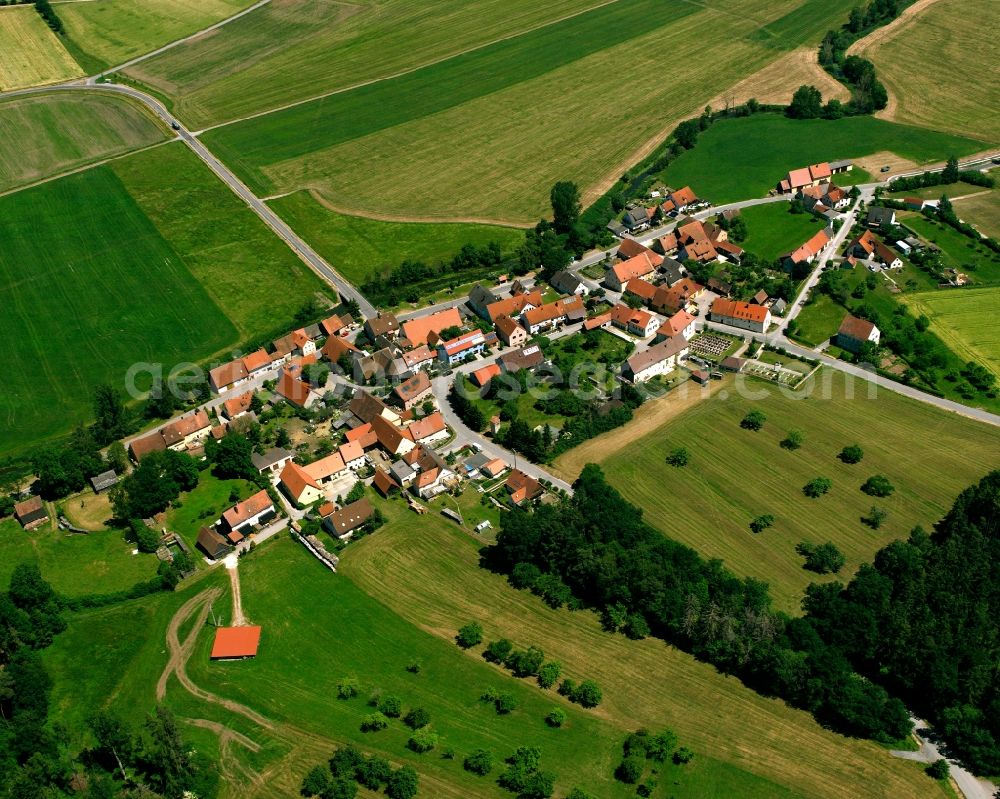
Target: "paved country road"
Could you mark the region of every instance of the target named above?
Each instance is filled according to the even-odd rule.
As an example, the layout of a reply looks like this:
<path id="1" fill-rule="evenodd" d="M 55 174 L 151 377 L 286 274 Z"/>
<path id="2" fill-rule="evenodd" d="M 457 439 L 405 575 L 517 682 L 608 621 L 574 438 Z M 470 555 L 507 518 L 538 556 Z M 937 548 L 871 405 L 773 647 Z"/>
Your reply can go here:
<path id="1" fill-rule="evenodd" d="M 986 780 L 978 778 L 955 761 L 947 757 L 946 753 L 938 743 L 936 736 L 925 721 L 911 716 L 914 727 L 914 733 L 920 744 L 918 751 L 891 750 L 891 754 L 897 757 L 922 763 L 929 764 L 941 759 L 949 760 L 950 775 L 966 799 L 993 799 L 997 791 L 997 786 Z"/>

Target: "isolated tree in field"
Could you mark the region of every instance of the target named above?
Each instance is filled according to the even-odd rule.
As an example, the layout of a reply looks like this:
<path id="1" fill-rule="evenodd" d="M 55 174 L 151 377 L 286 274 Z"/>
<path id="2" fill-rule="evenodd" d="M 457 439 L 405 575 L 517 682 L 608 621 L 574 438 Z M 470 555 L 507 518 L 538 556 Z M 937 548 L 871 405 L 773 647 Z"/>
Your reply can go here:
<path id="1" fill-rule="evenodd" d="M 500 693 L 494 703 L 497 714 L 502 715 L 507 715 L 517 708 L 517 703 L 512 694 L 504 692 L 506 693 Z"/>
<path id="2" fill-rule="evenodd" d="M 477 749 L 465 758 L 463 765 L 464 769 L 479 776 L 485 776 L 493 769 L 494 763 L 493 755 L 488 751 L 484 749 Z"/>
<path id="3" fill-rule="evenodd" d="M 360 726 L 361 732 L 375 732 L 384 729 L 388 726 L 388 720 L 385 715 L 380 712 L 376 712 L 367 715 L 363 718 Z"/>
<path id="4" fill-rule="evenodd" d="M 785 449 L 792 450 L 798 450 L 802 445 L 804 438 L 803 434 L 797 430 L 791 430 L 780 443 L 780 446 Z"/>
<path id="5" fill-rule="evenodd" d="M 861 491 L 871 496 L 880 497 L 889 497 L 894 491 L 894 487 L 890 481 L 883 475 L 877 474 L 868 478 L 861 487 Z"/>
<path id="6" fill-rule="evenodd" d="M 832 542 L 817 545 L 807 541 L 802 541 L 796 547 L 796 551 L 805 558 L 804 568 L 822 574 L 839 572 L 847 560 Z"/>
<path id="7" fill-rule="evenodd" d="M 438 736 L 426 727 L 415 731 L 413 735 L 408 740 L 407 747 L 413 751 L 422 754 L 432 750 L 438 744 Z"/>
<path id="8" fill-rule="evenodd" d="M 402 709 L 402 704 L 400 698 L 393 695 L 386 695 L 379 698 L 377 706 L 379 712 L 390 718 L 397 718 L 401 715 Z"/>
<path id="9" fill-rule="evenodd" d="M 404 766 L 392 773 L 387 783 L 385 792 L 389 799 L 413 799 L 417 794 L 419 783 L 419 778 L 417 773 L 411 766 Z"/>
<path id="10" fill-rule="evenodd" d="M 879 529 L 884 522 L 888 515 L 888 511 L 873 505 L 870 509 L 868 515 L 861 520 L 867 525 L 873 529 Z"/>
<path id="11" fill-rule="evenodd" d="M 567 714 L 562 708 L 554 708 L 546 717 L 546 722 L 549 726 L 558 728 L 563 726 L 567 719 Z"/>
<path id="12" fill-rule="evenodd" d="M 770 514 L 763 514 L 751 520 L 749 527 L 753 533 L 758 534 L 771 527 L 774 522 L 774 517 Z"/>
<path id="13" fill-rule="evenodd" d="M 337 684 L 337 695 L 339 699 L 350 699 L 356 697 L 359 691 L 358 680 L 353 677 L 342 677 Z"/>
<path id="14" fill-rule="evenodd" d="M 569 233 L 578 222 L 581 210 L 580 194 L 576 184 L 567 180 L 555 183 L 550 192 L 550 199 L 553 212 L 553 226 L 558 233 L 565 234 Z"/>
<path id="15" fill-rule="evenodd" d="M 415 707 L 410 710 L 404 718 L 404 723 L 412 729 L 416 730 L 426 726 L 430 723 L 431 718 L 429 712 L 422 707 Z"/>
<path id="16" fill-rule="evenodd" d="M 822 95 L 816 87 L 811 85 L 802 85 L 795 92 L 787 109 L 787 115 L 792 118 L 801 119 L 814 119 L 820 117 L 822 112 Z"/>
<path id="17" fill-rule="evenodd" d="M 953 155 L 948 158 L 945 168 L 942 173 L 942 182 L 945 184 L 949 184 L 958 182 L 960 176 L 958 158 Z"/>
<path id="18" fill-rule="evenodd" d="M 684 447 L 676 447 L 666 456 L 666 463 L 669 465 L 680 468 L 688 465 L 690 458 L 689 451 Z"/>
<path id="19" fill-rule="evenodd" d="M 574 691 L 572 697 L 573 700 L 584 707 L 591 708 L 598 706 L 602 700 L 602 692 L 597 683 L 592 680 L 584 680 Z"/>
<path id="20" fill-rule="evenodd" d="M 859 445 L 855 444 L 853 445 L 845 446 L 839 455 L 839 459 L 846 464 L 856 464 L 860 462 L 864 455 L 863 450 Z"/>
<path id="21" fill-rule="evenodd" d="M 813 498 L 817 498 L 829 492 L 832 486 L 832 482 L 829 478 L 821 477 L 817 477 L 808 482 L 803 488 L 803 493 L 808 497 Z"/>
<path id="22" fill-rule="evenodd" d="M 747 430 L 756 431 L 761 430 L 766 420 L 766 416 L 762 411 L 754 409 L 748 412 L 740 422 L 740 427 Z"/>
<path id="23" fill-rule="evenodd" d="M 466 649 L 476 646 L 482 641 L 483 635 L 483 629 L 480 623 L 473 621 L 460 628 L 456 636 L 456 642 L 461 648 Z"/>
<path id="24" fill-rule="evenodd" d="M 675 764 L 682 765 L 691 761 L 694 757 L 694 753 L 686 747 L 680 747 L 673 755 L 672 759 Z"/>

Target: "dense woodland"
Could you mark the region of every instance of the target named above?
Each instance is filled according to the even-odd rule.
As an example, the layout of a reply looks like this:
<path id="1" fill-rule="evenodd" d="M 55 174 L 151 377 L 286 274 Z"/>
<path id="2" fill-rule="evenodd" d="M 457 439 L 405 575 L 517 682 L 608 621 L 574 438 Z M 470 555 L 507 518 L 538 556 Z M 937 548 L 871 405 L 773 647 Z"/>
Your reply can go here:
<path id="1" fill-rule="evenodd" d="M 997 771 L 1000 753 L 993 736 L 1000 733 L 997 664 L 1000 610 L 1000 471 L 965 492 L 931 538 L 917 529 L 908 543 L 895 543 L 878 554 L 875 566 L 864 568 L 846 590 L 839 584 L 809 588 L 805 617 L 791 618 L 772 609 L 767 585 L 752 578 L 739 579 L 716 560 L 706 561 L 695 551 L 664 536 L 645 522 L 641 513 L 606 482 L 600 468 L 591 464 L 580 474 L 572 501 L 505 515 L 496 544 L 484 550 L 484 565 L 510 574 L 532 564 L 548 579 L 562 581 L 578 602 L 623 621 L 609 628 L 653 633 L 734 675 L 764 694 L 775 695 L 814 714 L 820 722 L 845 734 L 891 742 L 906 735 L 911 727 L 902 698 L 941 724 L 954 748 L 979 769 Z"/>

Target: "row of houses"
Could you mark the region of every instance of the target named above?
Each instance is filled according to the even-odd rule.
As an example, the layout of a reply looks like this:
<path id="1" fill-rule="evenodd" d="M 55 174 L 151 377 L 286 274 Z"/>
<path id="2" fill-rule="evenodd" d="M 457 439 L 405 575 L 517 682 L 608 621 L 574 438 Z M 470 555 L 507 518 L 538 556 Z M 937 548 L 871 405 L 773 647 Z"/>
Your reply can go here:
<path id="1" fill-rule="evenodd" d="M 653 224 L 667 217 L 674 217 L 693 207 L 708 204 L 698 198 L 689 186 L 676 190 L 667 190 L 664 199 L 656 205 L 648 206 L 642 203 L 633 203 L 628 206 L 621 221 L 614 220 L 606 227 L 618 237 L 623 237 L 625 233 L 635 234 L 649 228 Z"/>
<path id="2" fill-rule="evenodd" d="M 834 175 L 846 173 L 853 169 L 853 164 L 849 159 L 830 162 L 822 162 L 791 170 L 777 184 L 777 192 L 785 194 L 795 194 L 806 188 L 818 186 L 824 183 L 829 183 Z"/>

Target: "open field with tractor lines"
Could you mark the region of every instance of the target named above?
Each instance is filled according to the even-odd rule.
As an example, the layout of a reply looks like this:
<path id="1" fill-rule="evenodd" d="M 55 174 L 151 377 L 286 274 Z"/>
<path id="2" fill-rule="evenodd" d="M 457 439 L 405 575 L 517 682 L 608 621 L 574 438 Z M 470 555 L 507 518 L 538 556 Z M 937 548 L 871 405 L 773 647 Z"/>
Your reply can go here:
<path id="1" fill-rule="evenodd" d="M 1000 327 L 996 322 L 996 314 L 1000 304 L 1000 287 L 966 288 L 958 290 L 941 290 L 906 295 L 905 301 L 915 315 L 925 314 L 931 321 L 932 329 L 962 361 L 972 360 L 990 369 L 1000 380 Z"/>
<path id="2" fill-rule="evenodd" d="M 953 201 L 954 210 L 965 221 L 976 226 L 983 234 L 995 238 L 1000 237 L 1000 188 L 995 188 L 991 190 L 979 191 L 973 190 L 963 194 L 959 199 Z M 995 177 L 999 174 L 994 170 Z"/>
<path id="3" fill-rule="evenodd" d="M 84 72 L 63 45 L 61 41 L 32 7 L 23 5 L 0 7 L 0 92 L 14 89 L 59 82 L 81 76 Z"/>
<path id="4" fill-rule="evenodd" d="M 889 107 L 879 116 L 908 124 L 927 127 L 982 139 L 992 144 L 1000 143 L 1000 87 L 996 67 L 1000 57 L 1000 39 L 995 35 L 1000 23 L 1000 5 L 992 0 L 940 0 L 923 4 L 917 12 L 905 15 L 893 25 L 877 30 L 853 46 L 850 52 L 872 60 L 890 95 Z"/>
<path id="5" fill-rule="evenodd" d="M 0 193 L 139 148 L 167 140 L 164 129 L 145 108 L 122 97 L 94 92 L 86 93 L 55 92 L 19 97 L 0 103 Z"/>
<path id="6" fill-rule="evenodd" d="M 855 384 L 853 398 L 846 395 L 843 375 L 824 369 L 794 396 L 754 380 L 698 405 L 601 462 L 609 481 L 634 503 L 643 508 L 648 521 L 669 536 L 693 547 L 706 557 L 720 557 L 734 572 L 768 581 L 777 605 L 794 613 L 809 582 L 828 580 L 804 569 L 794 546 L 804 539 L 818 544 L 832 540 L 848 559 L 840 578 L 845 578 L 889 541 L 905 537 L 916 523 L 929 529 L 948 509 L 960 491 L 979 478 L 1000 458 L 1000 430 L 938 410 L 882 389 L 870 400 L 867 384 Z M 892 496 L 881 500 L 862 493 L 858 487 L 873 474 L 885 474 L 896 488 Z M 805 497 L 801 488 L 814 477 L 828 477 L 834 484 L 829 494 L 816 499 Z M 759 433 L 741 429 L 740 420 L 751 409 L 760 409 L 768 419 Z M 860 521 L 874 504 L 889 511 L 882 528 L 874 531 Z M 856 465 L 843 464 L 837 457 L 843 447 L 857 443 L 864 449 L 864 459 Z M 690 451 L 690 465 L 679 469 L 664 462 L 667 454 L 680 445 Z M 774 526 L 757 535 L 750 531 L 749 522 L 761 514 L 773 514 Z M 799 450 L 787 450 L 778 445 L 792 429 L 800 431 L 805 439 Z M 743 396 L 756 389 L 767 393 L 757 401 Z M 980 452 L 981 457 L 968 458 L 970 451 Z"/>

